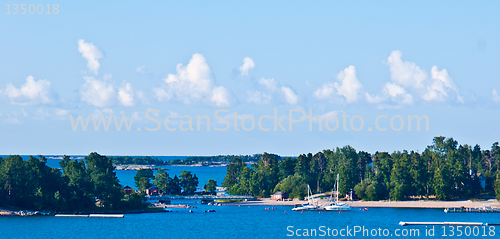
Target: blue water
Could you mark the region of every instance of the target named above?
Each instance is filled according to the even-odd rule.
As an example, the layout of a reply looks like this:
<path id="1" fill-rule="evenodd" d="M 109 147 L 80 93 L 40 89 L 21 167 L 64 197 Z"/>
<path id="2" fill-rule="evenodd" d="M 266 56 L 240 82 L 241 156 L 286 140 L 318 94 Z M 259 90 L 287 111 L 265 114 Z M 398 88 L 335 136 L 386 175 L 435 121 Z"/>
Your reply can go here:
<path id="1" fill-rule="evenodd" d="M 277 206 L 275 210 L 265 210 L 265 206 L 243 206 L 225 205 L 220 207 L 203 205 L 189 201 L 193 205 L 199 207 L 190 214 L 187 209 L 180 209 L 176 212 L 145 214 L 126 214 L 124 218 L 75 218 L 41 217 L 0 217 L 0 238 L 277 238 L 284 238 L 292 233 L 286 229 L 291 226 L 295 229 L 316 229 L 318 238 L 320 234 L 319 227 L 323 226 L 338 230 L 347 228 L 351 229 L 352 238 L 364 238 L 360 232 L 355 236 L 352 230 L 354 226 L 363 226 L 367 229 L 388 229 L 395 239 L 395 229 L 420 229 L 420 238 L 425 238 L 425 226 L 410 226 L 404 227 L 397 225 L 401 221 L 455 221 L 478 222 L 500 222 L 498 214 L 487 214 L 445 213 L 441 210 L 435 209 L 413 209 L 371 208 L 367 211 L 361 211 L 355 208 L 351 211 L 339 213 L 335 212 L 293 212 L 291 206 Z M 441 226 L 435 226 L 435 238 L 450 238 L 442 236 L 443 232 Z M 476 238 L 494 238 L 490 236 L 484 237 L 482 226 L 475 230 L 480 233 Z M 203 213 L 209 209 L 215 209 L 216 213 Z M 500 232 L 500 228 L 495 228 L 495 238 Z M 486 228 L 486 236 L 490 231 Z M 427 226 L 428 230 L 433 226 Z"/>
<path id="2" fill-rule="evenodd" d="M 196 174 L 199 180 L 198 186 L 203 187 L 207 183 L 209 179 L 214 179 L 217 181 L 217 185 L 221 187 L 226 171 L 226 167 L 213 167 L 203 166 L 199 167 L 181 166 L 164 166 L 164 168 L 172 179 L 175 175 L 180 176 L 182 170 L 190 171 L 192 174 Z M 135 187 L 134 177 L 137 171 L 131 170 L 125 170 L 121 171 L 116 171 L 116 175 L 120 182 L 123 186 L 127 186 Z M 156 174 L 156 170 L 154 173 Z"/>

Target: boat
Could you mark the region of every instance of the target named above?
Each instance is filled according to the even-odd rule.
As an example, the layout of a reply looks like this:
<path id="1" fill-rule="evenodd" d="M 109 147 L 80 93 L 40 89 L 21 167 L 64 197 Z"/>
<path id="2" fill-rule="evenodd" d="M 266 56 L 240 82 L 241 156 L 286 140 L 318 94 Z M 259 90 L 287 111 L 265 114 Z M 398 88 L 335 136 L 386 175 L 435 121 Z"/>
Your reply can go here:
<path id="1" fill-rule="evenodd" d="M 309 211 L 322 210 L 320 206 L 311 198 L 312 194 L 309 184 L 308 186 L 308 203 L 306 204 L 301 204 L 295 205 L 295 207 L 291 210 L 294 211 Z"/>
<path id="2" fill-rule="evenodd" d="M 350 211 L 350 205 L 344 202 L 340 202 L 339 199 L 339 188 L 338 190 L 339 183 L 339 175 L 338 173 L 337 178 L 336 184 L 334 187 L 336 186 L 335 199 L 333 199 L 333 196 L 334 192 L 332 188 L 332 193 L 330 196 L 329 202 L 328 205 L 322 207 L 324 210 L 329 211 Z"/>

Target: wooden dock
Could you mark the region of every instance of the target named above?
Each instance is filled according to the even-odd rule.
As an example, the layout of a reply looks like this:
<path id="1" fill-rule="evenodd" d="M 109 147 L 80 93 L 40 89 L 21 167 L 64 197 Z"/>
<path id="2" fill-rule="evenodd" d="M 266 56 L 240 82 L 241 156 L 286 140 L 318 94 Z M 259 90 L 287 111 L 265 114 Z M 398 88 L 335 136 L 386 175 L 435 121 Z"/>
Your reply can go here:
<path id="1" fill-rule="evenodd" d="M 401 222 L 403 221 L 399 222 L 399 225 L 403 226 L 418 225 L 457 225 L 474 226 L 482 226 L 486 224 L 479 222 Z"/>
<path id="2" fill-rule="evenodd" d="M 55 217 L 90 217 L 97 218 L 95 217 L 102 218 L 123 218 L 124 216 L 124 214 L 56 214 Z"/>
<path id="3" fill-rule="evenodd" d="M 479 208 L 475 208 L 457 207 L 452 207 L 450 208 L 445 208 L 444 211 L 446 213 L 500 213 L 500 209 L 498 208 L 485 207 Z"/>

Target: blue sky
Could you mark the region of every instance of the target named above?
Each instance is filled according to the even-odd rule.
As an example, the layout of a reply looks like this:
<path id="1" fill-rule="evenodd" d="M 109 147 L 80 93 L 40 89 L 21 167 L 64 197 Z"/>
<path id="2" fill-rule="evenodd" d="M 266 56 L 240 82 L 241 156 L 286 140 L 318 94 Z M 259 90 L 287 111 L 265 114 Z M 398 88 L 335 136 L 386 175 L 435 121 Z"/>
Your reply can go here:
<path id="1" fill-rule="evenodd" d="M 223 1 L 173 1 L 141 3 L 130 1 L 70 1 L 64 2 L 44 2 L 44 13 L 58 4 L 59 14 L 14 14 L 14 2 L 0 6 L 0 131 L 0 154 L 86 154 L 92 151 L 113 155 L 196 155 L 272 153 L 295 155 L 348 145 L 370 152 L 408 149 L 421 151 L 438 135 L 453 137 L 463 144 L 479 144 L 486 149 L 499 139 L 500 88 L 498 81 L 500 46 L 498 3 L 490 1 L 353 2 L 349 1 L 257 1 L 245 2 Z M 107 121 L 111 115 L 134 117 L 133 128 L 116 132 L 113 121 L 109 131 L 95 131 L 90 121 L 88 130 L 73 130 L 70 117 L 93 115 L 97 117 L 102 114 Z M 262 122 L 271 131 L 264 131 L 257 128 L 258 119 L 264 115 L 273 116 L 275 109 L 287 119 L 291 108 L 322 117 L 323 130 L 319 131 L 317 118 L 312 122 L 313 130 L 309 132 L 309 115 L 302 122 L 294 123 L 292 133 L 288 129 L 288 119 L 281 121 L 287 131 L 273 130 L 273 119 L 266 118 Z M 428 116 L 430 130 L 408 130 L 408 115 Z M 255 119 L 255 127 L 252 131 L 235 130 L 232 115 L 236 112 L 239 116 L 237 123 L 241 124 L 241 116 Z M 348 132 L 341 126 L 334 131 L 327 131 L 324 121 L 336 117 L 341 121 L 344 113 L 350 116 L 347 120 Z M 212 129 L 206 132 L 206 123 L 201 123 L 202 131 L 197 131 L 196 115 L 210 115 Z M 224 128 L 225 124 L 214 118 L 214 112 L 221 109 L 227 110 L 218 114 L 231 122 L 229 131 L 216 131 L 213 127 Z M 362 117 L 365 125 L 358 132 L 350 128 L 350 119 L 355 115 Z M 394 130 L 388 125 L 393 116 L 401 116 L 405 124 L 401 131 Z M 144 116 L 150 108 L 160 112 L 148 114 L 162 123 L 158 131 L 146 131 L 157 124 Z M 193 120 L 193 131 L 181 131 L 179 124 L 186 121 L 188 114 Z M 164 126 L 164 118 L 173 115 L 168 125 L 177 131 L 168 131 Z M 375 121 L 381 114 L 380 125 L 385 131 L 376 130 Z M 401 118 L 395 118 L 395 129 L 399 128 Z M 294 120 L 301 118 L 301 112 L 295 111 Z M 353 122 L 356 129 L 361 126 L 358 118 Z"/>

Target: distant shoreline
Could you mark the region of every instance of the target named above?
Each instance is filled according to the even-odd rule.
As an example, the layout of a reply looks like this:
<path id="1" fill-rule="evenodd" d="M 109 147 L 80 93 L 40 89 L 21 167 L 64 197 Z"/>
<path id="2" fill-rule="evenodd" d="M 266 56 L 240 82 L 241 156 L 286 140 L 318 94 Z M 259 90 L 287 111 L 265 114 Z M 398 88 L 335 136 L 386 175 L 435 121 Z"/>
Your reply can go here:
<path id="1" fill-rule="evenodd" d="M 399 208 L 431 208 L 442 209 L 452 207 L 481 208 L 485 207 L 500 208 L 500 203 L 495 199 L 491 199 L 486 201 L 473 201 L 469 200 L 457 201 L 438 201 L 430 200 L 408 201 L 359 201 L 347 202 L 351 207 L 358 208 L 367 208 L 376 207 L 380 208 L 384 207 Z M 255 205 L 278 206 L 280 205 L 291 206 L 298 204 L 308 203 L 306 200 L 300 200 L 296 199 L 292 201 L 280 201 L 272 200 L 269 198 L 265 198 L 263 199 L 259 199 L 255 201 L 248 201 L 233 203 L 228 203 L 225 205 L 239 205 L 237 206 L 248 205 L 248 206 Z M 328 200 L 326 199 L 319 199 L 318 201 L 319 205 L 326 205 Z"/>

